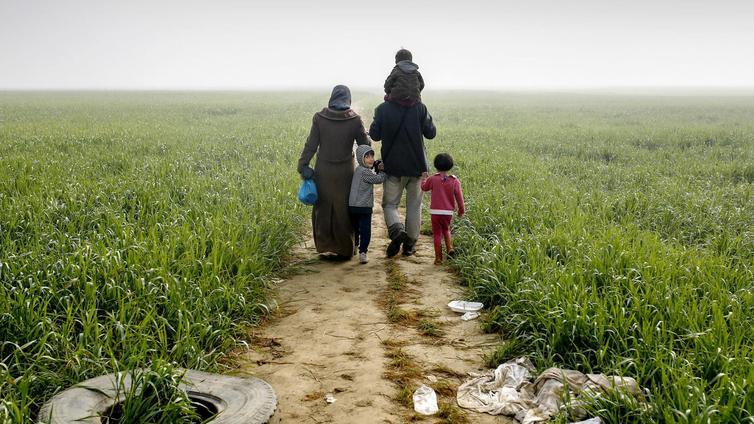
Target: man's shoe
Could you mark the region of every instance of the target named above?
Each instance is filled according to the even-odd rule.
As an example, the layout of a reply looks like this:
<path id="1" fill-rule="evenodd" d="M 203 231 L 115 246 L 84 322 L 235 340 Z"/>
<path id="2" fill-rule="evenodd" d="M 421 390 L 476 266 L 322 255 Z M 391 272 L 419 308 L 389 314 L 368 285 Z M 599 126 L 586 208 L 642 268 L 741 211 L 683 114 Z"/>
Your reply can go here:
<path id="1" fill-rule="evenodd" d="M 405 242 L 407 238 L 407 234 L 403 230 L 398 236 L 390 242 L 386 250 L 386 254 L 388 258 L 395 256 L 399 252 L 401 245 Z"/>
<path id="2" fill-rule="evenodd" d="M 415 243 L 411 243 L 408 241 L 404 243 L 403 244 L 403 248 L 402 252 L 403 256 L 410 256 L 414 255 L 416 251 L 415 247 Z"/>
<path id="3" fill-rule="evenodd" d="M 369 261 L 368 260 L 366 252 L 361 252 L 363 253 L 359 253 L 359 263 L 361 264 L 365 264 Z"/>

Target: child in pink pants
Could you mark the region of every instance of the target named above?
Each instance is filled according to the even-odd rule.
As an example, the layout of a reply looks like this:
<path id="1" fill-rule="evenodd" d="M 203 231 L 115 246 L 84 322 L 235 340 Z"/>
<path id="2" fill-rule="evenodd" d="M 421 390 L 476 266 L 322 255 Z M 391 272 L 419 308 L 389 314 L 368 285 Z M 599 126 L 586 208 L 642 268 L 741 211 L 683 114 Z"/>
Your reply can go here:
<path id="1" fill-rule="evenodd" d="M 454 253 L 450 229 L 452 217 L 457 204 L 458 216 L 463 216 L 465 212 L 464 201 L 459 179 L 452 175 L 448 175 L 448 171 L 454 166 L 452 157 L 446 153 L 440 153 L 434 159 L 434 165 L 438 172 L 430 177 L 423 179 L 421 185 L 422 191 L 432 191 L 430 209 L 435 255 L 435 265 L 442 264 L 442 241 L 444 237 L 448 256 L 452 257 Z"/>

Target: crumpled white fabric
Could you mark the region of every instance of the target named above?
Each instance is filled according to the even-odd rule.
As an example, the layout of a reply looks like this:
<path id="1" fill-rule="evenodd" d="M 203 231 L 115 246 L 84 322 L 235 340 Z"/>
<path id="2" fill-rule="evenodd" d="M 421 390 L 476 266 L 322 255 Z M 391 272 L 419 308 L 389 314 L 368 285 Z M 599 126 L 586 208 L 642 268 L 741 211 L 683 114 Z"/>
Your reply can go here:
<path id="1" fill-rule="evenodd" d="M 617 390 L 637 397 L 641 396 L 640 388 L 635 380 L 629 377 L 607 376 L 603 374 L 584 374 L 578 371 L 558 368 L 550 368 L 541 373 L 532 384 L 531 380 L 534 367 L 527 358 L 521 357 L 502 364 L 494 371 L 475 375 L 459 387 L 457 393 L 457 402 L 460 407 L 494 415 L 504 415 L 513 416 L 523 424 L 530 424 L 548 421 L 553 416 L 557 414 L 561 407 L 561 397 L 566 387 L 570 389 L 572 402 L 577 418 L 584 418 L 586 413 L 578 407 L 580 403 L 578 399 L 579 394 L 592 395 L 603 392 Z M 584 422 L 590 424 L 602 422 L 598 417 Z"/>
<path id="2" fill-rule="evenodd" d="M 457 392 L 457 403 L 461 407 L 495 415 L 515 415 L 522 411 L 528 410 L 534 407 L 535 396 L 525 390 L 520 390 L 524 384 L 528 384 L 534 367 L 527 358 L 520 358 L 501 365 L 494 371 L 478 375 L 461 385 Z"/>

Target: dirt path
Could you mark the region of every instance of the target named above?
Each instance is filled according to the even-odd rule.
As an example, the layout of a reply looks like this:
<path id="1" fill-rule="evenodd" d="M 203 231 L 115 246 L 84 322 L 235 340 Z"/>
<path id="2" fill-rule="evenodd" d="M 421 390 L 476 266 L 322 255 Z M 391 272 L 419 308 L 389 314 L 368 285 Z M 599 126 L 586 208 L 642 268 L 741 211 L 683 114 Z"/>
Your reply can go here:
<path id="1" fill-rule="evenodd" d="M 241 358 L 240 372 L 263 378 L 274 387 L 280 403 L 272 423 L 400 423 L 409 421 L 414 416 L 410 394 L 420 383 L 436 387 L 442 404 L 440 416 L 429 417 L 425 422 L 508 423 L 507 419 L 461 410 L 455 403 L 455 389 L 468 373 L 483 370 L 482 354 L 492 348 L 497 337 L 482 334 L 477 321 L 464 322 L 446 306 L 448 301 L 459 298 L 463 290 L 445 268 L 433 265 L 432 240 L 427 236 L 420 236 L 416 256 L 386 259 L 384 252 L 388 242 L 381 207 L 381 190 L 377 189 L 368 265 L 360 265 L 356 259 L 346 262 L 322 261 L 316 253 L 311 238 L 304 243 L 296 254 L 300 259 L 301 272 L 279 284 L 279 314 L 266 325 L 255 330 L 255 347 Z M 330 393 L 336 400 L 330 404 L 324 399 Z"/>

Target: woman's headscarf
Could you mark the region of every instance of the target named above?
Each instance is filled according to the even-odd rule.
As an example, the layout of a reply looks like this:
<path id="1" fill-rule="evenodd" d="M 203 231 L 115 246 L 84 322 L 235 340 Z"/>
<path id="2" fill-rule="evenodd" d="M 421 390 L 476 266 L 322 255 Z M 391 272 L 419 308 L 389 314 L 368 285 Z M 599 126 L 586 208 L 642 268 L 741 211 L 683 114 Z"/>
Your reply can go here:
<path id="1" fill-rule="evenodd" d="M 351 105 L 351 95 L 350 90 L 347 86 L 343 85 L 336 85 L 333 89 L 328 105 L 329 108 L 337 110 L 345 110 L 350 109 Z"/>

